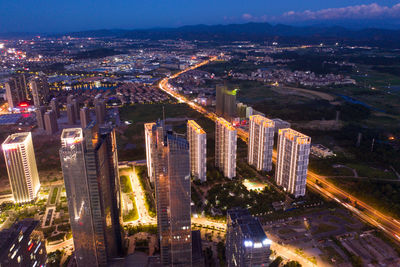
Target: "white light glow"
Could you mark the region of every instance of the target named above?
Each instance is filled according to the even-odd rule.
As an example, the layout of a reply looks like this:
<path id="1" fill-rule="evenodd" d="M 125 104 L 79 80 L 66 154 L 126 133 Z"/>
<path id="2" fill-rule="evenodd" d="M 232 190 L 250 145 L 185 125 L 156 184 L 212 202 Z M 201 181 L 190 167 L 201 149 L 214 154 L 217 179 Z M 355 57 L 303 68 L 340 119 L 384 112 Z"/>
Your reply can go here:
<path id="1" fill-rule="evenodd" d="M 245 248 L 246 247 L 252 247 L 253 246 L 253 242 L 251 241 L 244 241 Z"/>
<path id="2" fill-rule="evenodd" d="M 272 244 L 272 241 L 269 239 L 264 239 L 262 243 L 264 246 L 267 246 Z"/>
<path id="3" fill-rule="evenodd" d="M 261 248 L 262 247 L 262 243 L 258 242 L 256 243 L 255 243 L 253 247 L 256 248 Z"/>

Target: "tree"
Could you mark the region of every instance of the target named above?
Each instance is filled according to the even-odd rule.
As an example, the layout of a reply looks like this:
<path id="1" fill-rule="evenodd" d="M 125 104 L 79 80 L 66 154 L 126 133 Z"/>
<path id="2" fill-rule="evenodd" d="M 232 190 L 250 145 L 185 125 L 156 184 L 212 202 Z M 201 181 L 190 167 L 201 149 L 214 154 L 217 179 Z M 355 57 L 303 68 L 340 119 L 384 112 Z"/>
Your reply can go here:
<path id="1" fill-rule="evenodd" d="M 280 256 L 276 257 L 278 258 L 274 258 L 276 259 L 270 263 L 269 267 L 279 267 L 281 263 L 283 260 L 284 259 Z"/>
<path id="2" fill-rule="evenodd" d="M 287 262 L 284 266 L 285 267 L 300 267 L 302 266 L 299 262 L 295 261 L 291 261 Z"/>

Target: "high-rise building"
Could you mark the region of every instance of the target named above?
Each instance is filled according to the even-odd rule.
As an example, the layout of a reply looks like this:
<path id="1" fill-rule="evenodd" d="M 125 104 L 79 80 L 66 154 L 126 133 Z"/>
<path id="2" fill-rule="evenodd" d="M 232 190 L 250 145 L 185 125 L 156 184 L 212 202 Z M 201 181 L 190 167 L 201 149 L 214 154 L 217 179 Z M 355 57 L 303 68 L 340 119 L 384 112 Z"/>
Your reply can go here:
<path id="1" fill-rule="evenodd" d="M 275 133 L 278 133 L 280 129 L 284 129 L 292 127 L 290 123 L 279 118 L 275 118 L 271 120 L 274 121 L 275 125 Z"/>
<path id="2" fill-rule="evenodd" d="M 269 266 L 269 261 L 271 240 L 268 239 L 258 219 L 250 215 L 247 209 L 236 208 L 227 211 L 226 251 L 227 267 L 250 267 Z"/>
<path id="3" fill-rule="evenodd" d="M 60 116 L 59 104 L 57 98 L 52 98 L 50 102 L 51 111 L 52 109 L 55 113 L 57 118 L 61 117 Z"/>
<path id="4" fill-rule="evenodd" d="M 262 171 L 272 171 L 272 154 L 274 139 L 274 132 L 275 126 L 273 121 L 266 118 L 260 115 L 254 115 L 250 117 L 249 133 L 248 148 L 248 161 L 249 165 L 253 165 L 257 170 Z"/>
<path id="5" fill-rule="evenodd" d="M 187 138 L 189 143 L 190 153 L 190 161 L 191 173 L 194 177 L 202 182 L 206 182 L 206 166 L 207 162 L 206 153 L 206 132 L 193 120 L 189 120 L 187 124 Z"/>
<path id="6" fill-rule="evenodd" d="M 238 89 L 229 90 L 227 86 L 225 86 L 220 85 L 216 87 L 216 113 L 218 116 L 222 116 L 226 119 L 230 121 L 236 116 L 237 110 L 236 97 L 237 91 Z"/>
<path id="7" fill-rule="evenodd" d="M 275 178 L 276 183 L 284 188 L 284 190 L 294 195 L 295 197 L 304 196 L 306 189 L 306 182 L 311 142 L 311 138 L 303 134 L 289 128 L 285 129 L 280 129 L 278 135 L 277 154 L 277 158 Z"/>
<path id="8" fill-rule="evenodd" d="M 39 129 L 44 130 L 45 130 L 45 126 L 44 115 L 46 112 L 47 108 L 45 106 L 41 106 L 37 108 L 36 111 L 35 110 L 37 124 Z"/>
<path id="9" fill-rule="evenodd" d="M 43 73 L 42 75 L 36 76 L 32 78 L 29 82 L 29 86 L 31 90 L 34 103 L 35 107 L 38 107 L 46 103 L 49 93 L 49 86 L 47 78 Z"/>
<path id="10" fill-rule="evenodd" d="M 45 266 L 46 264 L 47 256 L 45 244 L 42 233 L 36 230 L 39 226 L 39 222 L 30 218 L 27 218 L 23 220 L 16 222 L 8 229 L 2 230 L 0 233 L 0 266 Z"/>
<path id="11" fill-rule="evenodd" d="M 223 173 L 225 177 L 231 179 L 236 176 L 236 163 L 237 141 L 237 132 L 235 128 L 228 122 L 224 118 L 219 118 L 216 120 L 215 137 L 215 163 L 216 167 L 220 169 Z"/>
<path id="12" fill-rule="evenodd" d="M 81 126 L 82 128 L 86 128 L 88 125 L 90 121 L 90 110 L 86 107 L 84 107 L 80 109 L 80 116 Z"/>
<path id="13" fill-rule="evenodd" d="M 120 256 L 122 249 L 121 222 L 121 200 L 119 187 L 118 163 L 114 129 L 99 129 L 95 122 L 91 122 L 86 129 L 76 128 L 64 129 L 61 136 L 61 142 L 60 157 L 68 201 L 70 220 L 74 243 L 77 266 L 107 266 L 108 261 Z"/>
<path id="14" fill-rule="evenodd" d="M 73 99 L 72 102 L 73 110 L 75 114 L 75 119 L 78 120 L 80 119 L 80 112 L 79 103 L 77 99 Z"/>
<path id="15" fill-rule="evenodd" d="M 51 111 L 46 112 L 44 116 L 45 127 L 47 134 L 51 135 L 57 132 L 58 131 L 58 127 L 56 115 L 54 111 L 53 110 L 49 110 Z"/>
<path id="16" fill-rule="evenodd" d="M 153 127 L 154 127 L 156 123 L 145 123 L 144 125 L 145 133 L 145 137 L 146 155 L 146 159 L 148 175 L 149 178 L 151 183 L 154 183 L 154 165 L 152 159 L 152 155 L 154 148 L 154 143 L 155 139 L 153 136 Z"/>
<path id="17" fill-rule="evenodd" d="M 73 104 L 67 104 L 67 110 L 68 124 L 70 125 L 74 125 L 76 124 L 76 120 L 74 107 Z"/>
<path id="18" fill-rule="evenodd" d="M 40 183 L 33 146 L 31 132 L 25 132 L 23 133 L 18 133 L 8 136 L 6 140 L 3 142 L 2 147 L 7 168 L 8 174 L 13 196 L 16 203 L 22 203 L 29 202 L 35 199 L 40 188 Z"/>
<path id="19" fill-rule="evenodd" d="M 106 113 L 106 105 L 104 100 L 102 99 L 98 99 L 95 105 L 96 120 L 100 125 L 105 123 Z"/>
<path id="20" fill-rule="evenodd" d="M 19 103 L 29 98 L 29 94 L 27 86 L 26 79 L 24 74 L 19 74 L 21 75 L 16 75 L 9 79 L 9 80 L 5 85 L 7 101 L 8 101 L 9 108 L 16 108 Z"/>
<path id="21" fill-rule="evenodd" d="M 72 95 L 68 95 L 67 98 L 67 104 L 72 104 L 72 102 L 74 98 L 74 96 Z"/>
<path id="22" fill-rule="evenodd" d="M 164 266 L 191 266 L 192 258 L 191 217 L 191 208 L 190 206 L 191 200 L 190 164 L 189 147 L 188 141 L 172 133 L 172 131 L 167 131 L 162 122 L 157 122 L 152 129 L 152 142 L 154 149 L 152 154 L 151 154 L 155 170 L 154 174 L 157 210 L 157 223 L 160 242 L 161 262 Z"/>

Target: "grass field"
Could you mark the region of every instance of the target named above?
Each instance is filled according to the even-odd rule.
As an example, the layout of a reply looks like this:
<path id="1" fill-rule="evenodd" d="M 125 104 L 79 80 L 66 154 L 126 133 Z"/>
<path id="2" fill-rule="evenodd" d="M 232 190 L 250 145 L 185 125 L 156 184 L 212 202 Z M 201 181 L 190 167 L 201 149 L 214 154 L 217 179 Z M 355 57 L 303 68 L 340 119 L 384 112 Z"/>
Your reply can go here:
<path id="1" fill-rule="evenodd" d="M 133 198 L 133 194 L 129 194 L 131 195 L 129 197 L 132 202 L 133 206 L 133 207 L 128 213 L 123 215 L 123 220 L 124 222 L 128 222 L 133 221 L 138 219 L 139 217 L 134 197 Z"/>
<path id="2" fill-rule="evenodd" d="M 50 200 L 50 204 L 55 204 L 59 188 L 57 187 L 55 187 L 52 192 L 52 195 Z"/>

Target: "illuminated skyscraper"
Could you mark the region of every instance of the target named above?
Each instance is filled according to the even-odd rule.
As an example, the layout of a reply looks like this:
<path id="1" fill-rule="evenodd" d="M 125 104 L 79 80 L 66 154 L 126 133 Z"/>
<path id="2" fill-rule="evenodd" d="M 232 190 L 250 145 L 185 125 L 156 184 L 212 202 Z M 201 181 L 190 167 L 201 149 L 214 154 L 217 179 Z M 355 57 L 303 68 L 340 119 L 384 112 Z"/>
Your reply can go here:
<path id="1" fill-rule="evenodd" d="M 9 108 L 15 108 L 21 102 L 29 98 L 29 94 L 27 86 L 26 79 L 24 74 L 19 74 L 21 75 L 16 75 L 11 78 L 10 79 L 5 85 L 7 101 L 8 101 Z"/>
<path id="2" fill-rule="evenodd" d="M 107 266 L 107 262 L 113 258 L 119 256 L 122 250 L 121 223 L 120 197 L 116 148 L 114 131 L 109 129 L 98 129 L 94 123 L 90 123 L 86 129 L 76 128 L 64 129 L 61 138 L 62 146 L 60 150 L 60 157 L 68 201 L 70 220 L 74 242 L 76 259 L 78 266 Z"/>
<path id="3" fill-rule="evenodd" d="M 190 205 L 191 201 L 190 164 L 189 147 L 188 142 L 184 139 L 173 134 L 172 131 L 167 131 L 162 122 L 157 122 L 152 129 L 152 142 L 154 145 L 153 153 L 151 154 L 155 170 L 154 174 L 157 210 L 157 223 L 160 242 L 161 260 L 162 264 L 166 266 L 191 266 L 192 260 L 191 218 L 191 209 Z"/>
<path id="4" fill-rule="evenodd" d="M 59 104 L 57 98 L 52 98 L 52 99 L 50 102 L 51 111 L 52 109 L 55 113 L 57 118 L 61 117 L 60 116 Z"/>
<path id="5" fill-rule="evenodd" d="M 189 120 L 187 124 L 187 138 L 189 143 L 190 151 L 190 161 L 191 173 L 195 178 L 201 180 L 199 181 L 206 182 L 206 165 L 207 161 L 206 154 L 206 132 L 193 120 Z"/>
<path id="6" fill-rule="evenodd" d="M 224 118 L 219 118 L 216 120 L 215 137 L 215 166 L 223 172 L 224 176 L 230 179 L 234 178 L 236 175 L 236 163 L 237 141 L 237 132 L 235 128 L 228 122 Z"/>
<path id="7" fill-rule="evenodd" d="M 35 107 L 38 107 L 44 104 L 47 100 L 49 93 L 49 86 L 47 78 L 44 74 L 42 75 L 36 76 L 32 78 L 29 82 L 29 86 L 31 90 L 34 103 Z"/>
<path id="8" fill-rule="evenodd" d="M 55 133 L 58 131 L 58 127 L 56 115 L 54 111 L 50 110 L 51 111 L 46 112 L 44 116 L 44 120 L 46 132 L 50 135 Z"/>
<path id="9" fill-rule="evenodd" d="M 250 117 L 249 133 L 248 152 L 248 161 L 249 165 L 253 165 L 255 167 L 260 171 L 272 171 L 272 154 L 274 139 L 274 122 L 260 115 L 254 115 Z"/>
<path id="10" fill-rule="evenodd" d="M 311 138 L 294 130 L 289 128 L 285 129 L 280 129 L 278 134 L 277 155 L 277 162 L 276 167 L 275 180 L 278 185 L 283 187 L 285 191 L 287 191 L 297 197 L 305 195 L 306 187 L 306 182 L 309 159 L 310 148 L 311 142 Z"/>
<path id="11" fill-rule="evenodd" d="M 150 182 L 154 183 L 154 165 L 152 161 L 152 154 L 154 147 L 154 143 L 153 143 L 155 139 L 153 136 L 153 126 L 157 123 L 145 123 L 144 125 L 145 133 L 145 137 L 146 155 L 147 169 Z"/>
<path id="12" fill-rule="evenodd" d="M 18 133 L 8 136 L 6 140 L 3 142 L 2 147 L 7 168 L 10 183 L 15 203 L 20 203 L 29 202 L 35 199 L 40 188 L 40 184 L 32 140 L 31 132 L 25 132 L 23 133 Z"/>
<path id="13" fill-rule="evenodd" d="M 268 239 L 258 219 L 250 215 L 250 213 L 245 209 L 238 208 L 234 209 L 228 210 L 227 215 L 226 249 L 227 267 L 252 267 L 269 266 L 269 261 L 271 240 Z"/>

